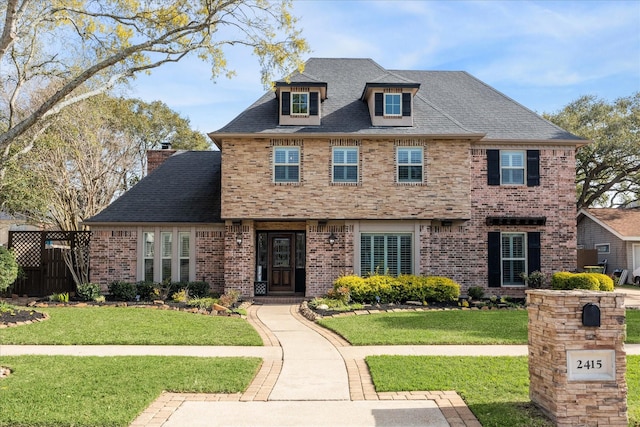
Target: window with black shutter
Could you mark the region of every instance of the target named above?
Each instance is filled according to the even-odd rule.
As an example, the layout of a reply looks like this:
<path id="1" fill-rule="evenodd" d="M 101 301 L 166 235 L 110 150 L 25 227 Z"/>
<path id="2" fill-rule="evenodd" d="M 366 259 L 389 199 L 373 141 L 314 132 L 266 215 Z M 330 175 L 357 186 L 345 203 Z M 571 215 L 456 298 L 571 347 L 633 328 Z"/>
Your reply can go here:
<path id="1" fill-rule="evenodd" d="M 309 114 L 312 116 L 317 116 L 319 111 L 319 93 L 317 92 L 310 92 L 309 97 Z"/>
<path id="2" fill-rule="evenodd" d="M 411 101 L 412 97 L 411 93 L 403 93 L 402 96 L 402 116 L 411 116 Z"/>
<path id="3" fill-rule="evenodd" d="M 488 232 L 488 287 L 500 287 L 502 283 L 501 282 L 501 232 Z"/>
<path id="4" fill-rule="evenodd" d="M 290 92 L 281 92 L 281 114 L 284 115 L 290 115 Z"/>
<path id="5" fill-rule="evenodd" d="M 375 116 L 383 116 L 384 114 L 384 94 L 382 93 L 375 93 L 374 104 L 375 102 Z"/>
<path id="6" fill-rule="evenodd" d="M 527 186 L 540 186 L 539 160 L 539 150 L 527 150 Z"/>

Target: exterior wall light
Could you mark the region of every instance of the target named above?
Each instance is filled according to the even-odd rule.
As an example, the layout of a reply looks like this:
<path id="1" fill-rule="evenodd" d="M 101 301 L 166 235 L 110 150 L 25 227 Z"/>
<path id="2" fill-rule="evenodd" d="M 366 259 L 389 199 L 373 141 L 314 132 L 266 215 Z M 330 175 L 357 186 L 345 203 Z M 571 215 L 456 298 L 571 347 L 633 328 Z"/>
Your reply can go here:
<path id="1" fill-rule="evenodd" d="M 242 245 L 242 241 L 243 241 L 242 237 L 239 233 L 236 238 L 236 242 L 238 246 L 241 246 Z"/>
<path id="2" fill-rule="evenodd" d="M 336 243 L 337 239 L 337 238 L 332 231 L 328 239 L 330 245 L 332 246 Z"/>

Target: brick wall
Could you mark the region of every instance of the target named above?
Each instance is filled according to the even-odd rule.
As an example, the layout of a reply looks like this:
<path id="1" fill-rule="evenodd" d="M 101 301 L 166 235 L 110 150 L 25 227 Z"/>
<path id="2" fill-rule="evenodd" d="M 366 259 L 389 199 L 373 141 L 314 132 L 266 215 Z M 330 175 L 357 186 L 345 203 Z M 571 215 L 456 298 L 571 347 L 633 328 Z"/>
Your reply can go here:
<path id="1" fill-rule="evenodd" d="M 109 283 L 118 280 L 129 282 L 137 282 L 137 262 L 139 255 L 137 251 L 137 244 L 139 229 L 134 226 L 109 227 L 101 226 L 92 226 L 91 255 L 91 281 L 100 284 L 105 291 Z M 224 273 L 225 231 L 221 226 L 200 226 L 195 228 L 195 280 L 208 282 L 213 292 L 222 293 L 224 289 Z"/>
<path id="2" fill-rule="evenodd" d="M 268 218 L 279 219 L 291 218 L 304 219 L 357 219 L 468 218 L 470 206 L 469 143 L 464 141 L 388 140 L 359 140 L 347 143 L 358 145 L 360 152 L 360 182 L 356 185 L 333 184 L 331 176 L 331 160 L 332 146 L 341 142 L 328 139 L 316 139 L 272 141 L 268 139 L 242 140 L 224 140 L 222 146 L 222 217 L 254 219 Z M 397 145 L 415 145 L 424 147 L 425 165 L 425 184 L 396 184 L 395 154 Z M 274 145 L 301 146 L 301 182 L 297 184 L 273 184 L 272 153 Z"/>
<path id="3" fill-rule="evenodd" d="M 250 297 L 254 296 L 254 269 L 256 264 L 255 259 L 255 230 L 253 221 L 244 221 L 240 224 L 235 224 L 230 221 L 226 221 L 225 228 L 224 251 L 224 284 L 225 290 L 235 290 L 245 297 Z M 237 239 L 242 238 L 242 243 L 238 244 Z"/>
<path id="4" fill-rule="evenodd" d="M 341 222 L 332 222 L 325 225 L 310 225 L 307 229 L 307 246 L 306 275 L 306 296 L 310 297 L 324 295 L 332 286 L 335 279 L 345 274 L 353 272 L 353 227 L 345 225 Z M 329 242 L 329 237 L 332 233 L 337 238 L 335 243 L 332 247 Z"/>
<path id="5" fill-rule="evenodd" d="M 530 398 L 559 426 L 616 426 L 625 427 L 629 424 L 627 415 L 626 355 L 624 348 L 625 328 L 624 294 L 589 291 L 568 291 L 528 290 L 527 295 L 528 307 Z M 584 381 L 569 380 L 567 364 L 567 350 L 615 350 L 615 380 Z M 588 303 L 594 303 L 601 309 L 601 327 L 587 327 L 582 325 L 582 308 Z"/>
<path id="6" fill-rule="evenodd" d="M 93 226 L 91 230 L 92 234 L 90 248 L 91 259 L 91 266 L 90 278 L 93 283 L 98 283 L 106 291 L 107 285 L 111 282 L 116 280 L 130 282 L 136 282 L 137 260 L 137 231 L 136 227 L 118 227 L 110 228 Z"/>

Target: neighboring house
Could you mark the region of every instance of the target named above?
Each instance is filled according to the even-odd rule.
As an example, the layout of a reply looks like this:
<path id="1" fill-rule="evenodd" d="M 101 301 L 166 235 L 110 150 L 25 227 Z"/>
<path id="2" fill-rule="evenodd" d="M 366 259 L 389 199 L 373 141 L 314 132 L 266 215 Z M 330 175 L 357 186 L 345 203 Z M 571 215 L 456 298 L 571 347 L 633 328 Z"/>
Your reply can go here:
<path id="1" fill-rule="evenodd" d="M 221 152 L 176 152 L 169 150 L 150 152 L 152 168 L 166 158 L 155 170 L 104 211 L 87 221 L 94 233 L 92 243 L 92 280 L 105 284 L 113 280 L 206 280 L 216 292 L 235 288 L 245 295 L 303 295 L 309 297 L 324 294 L 339 275 L 353 272 L 364 276 L 372 272 L 450 276 L 464 287 L 484 286 L 489 294 L 524 296 L 521 273 L 537 270 L 548 273 L 576 268 L 575 149 L 588 142 L 564 131 L 465 72 L 387 70 L 369 59 L 310 59 L 302 72 L 281 81 L 222 129 L 208 134 Z"/>
<path id="2" fill-rule="evenodd" d="M 18 216 L 11 215 L 0 211 L 0 246 L 7 246 L 9 238 L 9 231 L 25 231 L 40 230 L 40 228 L 29 224 L 26 219 L 18 215 Z"/>
<path id="3" fill-rule="evenodd" d="M 633 279 L 633 272 L 640 268 L 640 208 L 621 209 L 613 208 L 591 208 L 579 210 L 577 221 L 577 229 L 578 233 L 577 242 L 580 248 L 597 250 L 599 264 L 607 262 L 607 274 L 611 274 L 616 270 L 628 270 L 626 283 L 631 283 Z"/>

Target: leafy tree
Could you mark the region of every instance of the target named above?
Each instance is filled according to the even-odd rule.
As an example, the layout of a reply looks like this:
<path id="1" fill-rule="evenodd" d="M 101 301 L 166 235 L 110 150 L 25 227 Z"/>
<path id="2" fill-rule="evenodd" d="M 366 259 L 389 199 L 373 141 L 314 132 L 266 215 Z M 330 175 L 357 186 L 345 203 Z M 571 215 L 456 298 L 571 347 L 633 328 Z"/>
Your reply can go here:
<path id="1" fill-rule="evenodd" d="M 49 224 L 64 230 L 81 230 L 81 221 L 103 210 L 112 200 L 139 180 L 145 171 L 146 150 L 160 147 L 162 143 L 169 142 L 179 149 L 205 149 L 210 148 L 204 135 L 189 128 L 189 122 L 160 102 L 146 103 L 142 101 L 108 97 L 104 95 L 98 95 L 87 100 L 71 105 L 51 120 L 46 129 L 38 138 L 39 143 L 31 150 L 30 155 L 8 164 L 4 188 L 0 196 L 0 201 L 8 211 L 26 214 L 34 221 Z"/>
<path id="2" fill-rule="evenodd" d="M 188 55 L 195 55 L 211 64 L 212 77 L 233 74 L 225 59 L 224 48 L 237 45 L 251 48 L 261 62 L 263 83 L 267 84 L 274 72 L 282 74 L 302 64 L 300 57 L 308 48 L 296 27 L 296 19 L 290 14 L 291 2 L 284 0 L 279 3 L 266 0 L 166 0 L 147 1 L 126 0 L 0 0 L 0 14 L 4 19 L 0 25 L 0 166 L 16 156 L 29 152 L 48 124 L 48 119 L 73 104 L 101 93 L 142 73 L 170 62 L 176 62 Z"/>
<path id="3" fill-rule="evenodd" d="M 9 250 L 4 247 L 0 246 L 0 292 L 4 292 L 16 279 L 18 276 L 19 268 L 13 252 Z"/>
<path id="4" fill-rule="evenodd" d="M 619 98 L 612 103 L 608 103 L 593 96 L 584 96 L 569 104 L 556 114 L 542 114 L 546 119 L 571 132 L 592 142 L 578 149 L 576 156 L 577 209 L 596 206 L 613 207 L 626 207 L 640 201 L 640 91 L 628 97 Z"/>

